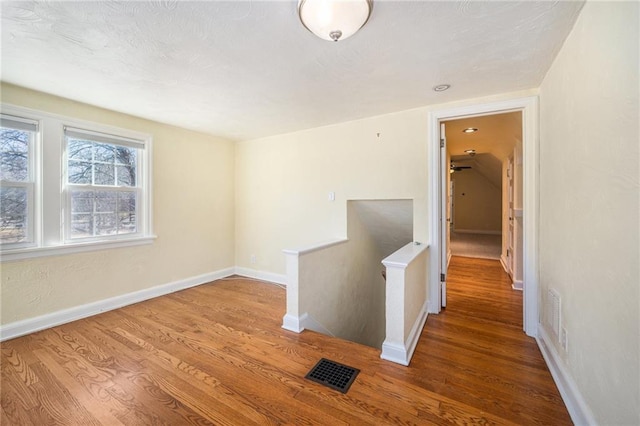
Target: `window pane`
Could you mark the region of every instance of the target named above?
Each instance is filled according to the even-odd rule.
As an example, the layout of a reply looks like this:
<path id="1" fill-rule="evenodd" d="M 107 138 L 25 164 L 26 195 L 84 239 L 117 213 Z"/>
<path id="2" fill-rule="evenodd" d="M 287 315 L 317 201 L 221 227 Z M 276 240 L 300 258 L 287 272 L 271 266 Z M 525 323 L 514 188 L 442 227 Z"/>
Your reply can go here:
<path id="1" fill-rule="evenodd" d="M 93 142 L 88 141 L 84 140 L 74 139 L 68 139 L 67 155 L 70 160 L 79 160 L 92 161 L 92 154 Z"/>
<path id="2" fill-rule="evenodd" d="M 94 216 L 95 224 L 95 235 L 112 235 L 117 233 L 116 215 L 114 211 L 109 213 L 98 213 Z"/>
<path id="3" fill-rule="evenodd" d="M 72 184 L 135 187 L 138 181 L 137 176 L 137 148 L 127 147 L 67 137 L 68 175 L 68 182 Z"/>
<path id="4" fill-rule="evenodd" d="M 116 147 L 113 145 L 104 144 L 100 143 L 94 143 L 95 153 L 95 158 L 94 156 L 95 161 L 99 162 L 114 163 L 115 161 L 115 151 Z"/>
<path id="5" fill-rule="evenodd" d="M 123 186 L 134 187 L 136 184 L 136 176 L 135 167 L 127 166 L 117 166 L 117 186 Z"/>
<path id="6" fill-rule="evenodd" d="M 118 234 L 122 234 L 135 233 L 137 230 L 135 212 L 128 213 L 119 213 L 118 216 L 119 223 L 118 226 Z"/>
<path id="7" fill-rule="evenodd" d="M 71 203 L 71 238 L 78 238 L 122 234 L 128 234 L 137 232 L 137 193 L 128 191 L 77 191 L 70 191 Z"/>
<path id="8" fill-rule="evenodd" d="M 137 154 L 137 150 L 134 148 L 117 146 L 116 149 L 116 163 L 120 164 L 125 165 L 133 166 L 135 169 Z"/>
<path id="9" fill-rule="evenodd" d="M 71 193 L 71 214 L 80 213 L 93 213 L 94 197 L 94 191 L 75 191 Z"/>
<path id="10" fill-rule="evenodd" d="M 27 241 L 28 236 L 27 224 L 28 214 L 28 192 L 26 188 L 0 187 L 0 243 L 14 243 Z"/>
<path id="11" fill-rule="evenodd" d="M 137 194 L 133 192 L 122 192 L 118 194 L 118 212 L 136 212 L 136 200 Z"/>
<path id="12" fill-rule="evenodd" d="M 134 148 L 118 146 L 116 149 L 116 163 L 118 164 L 117 171 L 117 180 L 116 184 L 119 186 L 127 186 L 131 187 L 136 186 L 137 152 Z"/>
<path id="13" fill-rule="evenodd" d="M 118 234 L 134 233 L 137 231 L 136 218 L 136 193 L 130 192 L 123 192 L 118 195 Z"/>
<path id="14" fill-rule="evenodd" d="M 112 235 L 117 233 L 117 222 L 116 218 L 117 194 L 116 192 L 96 191 L 96 203 L 94 220 L 95 222 L 95 235 Z"/>
<path id="15" fill-rule="evenodd" d="M 96 206 L 95 211 L 102 214 L 107 213 L 114 214 L 116 211 L 116 207 L 117 193 L 108 191 L 96 191 Z"/>
<path id="16" fill-rule="evenodd" d="M 18 130 L 2 127 L 0 130 L 0 179 L 5 180 L 23 182 L 29 180 L 29 144 L 31 133 L 23 130 Z"/>
<path id="17" fill-rule="evenodd" d="M 68 179 L 69 183 L 76 184 L 91 184 L 92 163 L 91 162 L 70 160 L 68 164 Z"/>
<path id="18" fill-rule="evenodd" d="M 71 237 L 74 238 L 90 237 L 93 236 L 93 214 L 71 214 Z"/>
<path id="19" fill-rule="evenodd" d="M 106 164 L 94 163 L 94 185 L 106 185 L 115 186 L 115 166 L 112 164 Z"/>
<path id="20" fill-rule="evenodd" d="M 79 136 L 65 129 L 67 145 L 67 182 L 71 185 L 84 185 L 83 190 L 78 187 L 69 188 L 70 204 L 70 239 L 138 233 L 138 190 L 133 191 L 129 188 L 138 188 L 138 157 L 140 148 L 110 143 L 99 135 L 92 139 L 93 135 Z"/>

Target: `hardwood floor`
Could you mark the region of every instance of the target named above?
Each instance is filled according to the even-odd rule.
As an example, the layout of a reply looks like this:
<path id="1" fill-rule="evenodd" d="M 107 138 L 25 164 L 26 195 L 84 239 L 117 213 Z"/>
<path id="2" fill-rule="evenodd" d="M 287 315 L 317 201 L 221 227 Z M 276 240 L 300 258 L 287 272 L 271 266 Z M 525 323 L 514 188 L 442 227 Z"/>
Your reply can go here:
<path id="1" fill-rule="evenodd" d="M 81 425 L 218 424 L 222 425 L 269 424 L 571 424 L 570 419 L 534 341 L 522 334 L 521 293 L 512 291 L 497 261 L 453 257 L 450 270 L 449 302 L 445 313 L 430 315 L 410 367 L 404 367 L 379 359 L 380 350 L 306 331 L 298 335 L 280 328 L 285 308 L 285 291 L 277 286 L 239 278 L 222 280 L 127 307 L 2 343 L 1 425 Z M 322 356 L 362 370 L 346 395 L 303 378 Z"/>

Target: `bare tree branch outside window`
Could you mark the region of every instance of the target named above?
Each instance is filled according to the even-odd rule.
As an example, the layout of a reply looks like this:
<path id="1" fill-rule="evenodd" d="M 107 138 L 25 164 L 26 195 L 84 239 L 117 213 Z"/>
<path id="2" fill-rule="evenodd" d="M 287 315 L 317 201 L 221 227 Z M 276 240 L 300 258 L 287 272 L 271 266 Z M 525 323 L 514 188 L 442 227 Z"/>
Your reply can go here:
<path id="1" fill-rule="evenodd" d="M 31 139 L 31 132 L 2 127 L 0 131 L 0 179 L 2 183 L 0 190 L 0 243 L 17 243 L 25 241 L 28 237 L 27 227 L 28 223 L 28 186 L 22 184 L 29 181 L 29 147 Z"/>
<path id="2" fill-rule="evenodd" d="M 138 152 L 135 148 L 67 137 L 68 183 L 73 186 L 70 192 L 71 198 L 71 238 L 78 238 L 95 236 L 133 233 L 137 231 L 136 217 L 137 207 L 137 166 Z"/>

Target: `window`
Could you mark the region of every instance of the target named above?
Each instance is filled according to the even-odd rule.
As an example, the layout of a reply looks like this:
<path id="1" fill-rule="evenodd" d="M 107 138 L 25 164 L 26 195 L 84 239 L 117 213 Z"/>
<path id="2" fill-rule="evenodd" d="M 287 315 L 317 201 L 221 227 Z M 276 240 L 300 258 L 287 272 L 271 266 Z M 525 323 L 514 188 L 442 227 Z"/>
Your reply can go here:
<path id="1" fill-rule="evenodd" d="M 137 221 L 140 192 L 138 172 L 140 168 L 138 162 L 139 150 L 145 146 L 142 142 L 120 138 L 79 129 L 67 127 L 65 133 L 67 159 L 66 188 L 68 214 L 66 218 L 69 225 L 66 230 L 66 238 L 70 240 L 113 236 L 138 233 Z"/>
<path id="2" fill-rule="evenodd" d="M 34 224 L 35 182 L 34 159 L 35 143 L 38 127 L 38 122 L 26 119 L 2 114 L 0 120 L 0 243 L 4 247 L 21 247 L 33 244 L 34 240 Z"/>
<path id="3" fill-rule="evenodd" d="M 151 187 L 150 183 L 151 137 L 137 132 L 6 105 L 2 105 L 1 127 L 0 246 L 3 261 L 149 243 L 155 238 L 151 231 Z"/>

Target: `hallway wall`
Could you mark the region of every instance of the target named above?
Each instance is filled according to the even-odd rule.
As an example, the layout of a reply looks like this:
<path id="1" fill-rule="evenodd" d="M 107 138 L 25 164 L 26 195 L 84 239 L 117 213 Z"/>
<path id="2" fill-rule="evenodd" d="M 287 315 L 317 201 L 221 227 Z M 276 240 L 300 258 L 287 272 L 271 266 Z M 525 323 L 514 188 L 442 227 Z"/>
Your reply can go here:
<path id="1" fill-rule="evenodd" d="M 540 90 L 540 282 L 543 307 L 549 288 L 557 290 L 561 298 L 561 322 L 568 332 L 568 351 L 563 350 L 555 338 L 550 343 L 562 359 L 563 365 L 591 409 L 597 424 L 625 425 L 640 424 L 640 306 L 639 157 L 639 16 L 639 2 L 589 2 L 585 6 L 572 31 L 545 78 Z M 542 324 L 547 333 L 552 334 L 544 308 Z"/>
<path id="2" fill-rule="evenodd" d="M 472 169 L 467 169 L 453 173 L 454 187 L 454 208 L 453 227 L 455 232 L 472 231 L 476 233 L 491 233 L 500 234 L 502 225 L 501 208 L 501 189 L 495 186 L 481 174 Z"/>

